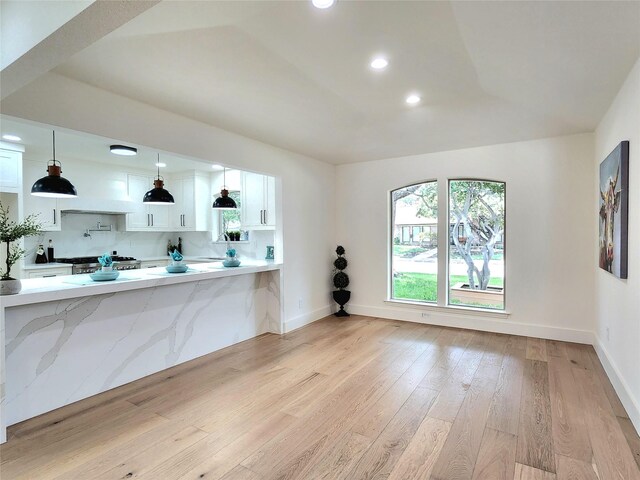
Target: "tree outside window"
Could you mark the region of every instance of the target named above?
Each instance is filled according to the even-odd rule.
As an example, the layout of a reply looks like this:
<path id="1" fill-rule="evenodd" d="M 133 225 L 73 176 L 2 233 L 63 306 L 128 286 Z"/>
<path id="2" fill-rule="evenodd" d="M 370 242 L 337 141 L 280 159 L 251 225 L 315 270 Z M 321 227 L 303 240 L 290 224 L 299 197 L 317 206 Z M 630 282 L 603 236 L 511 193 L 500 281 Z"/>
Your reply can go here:
<path id="1" fill-rule="evenodd" d="M 437 191 L 437 182 L 433 181 L 407 186 L 391 192 L 392 233 L 391 278 L 391 298 L 436 303 L 439 279 L 437 262 L 438 252 L 437 220 L 439 215 L 447 215 L 449 241 L 441 243 L 442 253 L 446 251 L 448 264 L 448 304 L 483 308 L 504 309 L 504 243 L 505 215 L 505 183 L 480 180 L 451 180 L 449 184 L 448 212 L 439 210 Z"/>
<path id="2" fill-rule="evenodd" d="M 449 250 L 449 304 L 487 308 L 504 309 L 504 240 L 505 218 L 505 183 L 479 180 L 452 180 L 449 184 L 449 219 L 451 240 Z M 467 278 L 461 279 L 461 274 Z"/>
<path id="3" fill-rule="evenodd" d="M 400 188 L 391 193 L 392 209 L 392 231 L 393 238 L 391 298 L 409 300 L 435 303 L 437 299 L 437 282 L 438 278 L 437 255 L 437 182 L 433 181 Z"/>

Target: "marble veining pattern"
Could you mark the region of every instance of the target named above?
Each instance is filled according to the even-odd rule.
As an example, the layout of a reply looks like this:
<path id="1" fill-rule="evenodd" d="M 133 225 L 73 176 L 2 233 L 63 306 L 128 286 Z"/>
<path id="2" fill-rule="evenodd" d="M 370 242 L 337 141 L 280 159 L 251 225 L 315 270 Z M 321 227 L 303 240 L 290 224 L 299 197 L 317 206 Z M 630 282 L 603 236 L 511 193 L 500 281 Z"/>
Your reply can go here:
<path id="1" fill-rule="evenodd" d="M 241 275 L 203 280 L 15 307 L 5 309 L 6 361 L 6 385 L 3 420 L 9 425 L 211 352 L 268 331 L 280 332 L 279 270 Z"/>

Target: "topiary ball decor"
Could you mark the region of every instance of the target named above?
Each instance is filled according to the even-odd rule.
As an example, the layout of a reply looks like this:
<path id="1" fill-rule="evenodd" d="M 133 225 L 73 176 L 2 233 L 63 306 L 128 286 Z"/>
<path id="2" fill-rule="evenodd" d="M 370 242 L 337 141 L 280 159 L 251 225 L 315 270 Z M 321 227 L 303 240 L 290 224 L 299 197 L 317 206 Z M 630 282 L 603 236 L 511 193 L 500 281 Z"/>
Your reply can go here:
<path id="1" fill-rule="evenodd" d="M 336 289 L 339 289 L 333 291 L 333 298 L 340 306 L 340 310 L 334 314 L 340 317 L 349 315 L 344 309 L 344 305 L 350 300 L 350 291 L 346 290 L 350 282 L 349 277 L 343 270 L 347 268 L 348 262 L 344 257 L 345 249 L 341 246 L 336 247 L 336 253 L 338 256 L 333 263 L 335 268 L 333 276 L 333 283 Z"/>
<path id="2" fill-rule="evenodd" d="M 343 270 L 347 267 L 348 263 L 345 257 L 338 257 L 334 262 L 334 267 L 338 270 Z"/>
<path id="3" fill-rule="evenodd" d="M 335 274 L 333 278 L 333 282 L 335 287 L 341 290 L 345 289 L 349 284 L 349 278 L 347 274 L 343 272 L 339 272 Z"/>

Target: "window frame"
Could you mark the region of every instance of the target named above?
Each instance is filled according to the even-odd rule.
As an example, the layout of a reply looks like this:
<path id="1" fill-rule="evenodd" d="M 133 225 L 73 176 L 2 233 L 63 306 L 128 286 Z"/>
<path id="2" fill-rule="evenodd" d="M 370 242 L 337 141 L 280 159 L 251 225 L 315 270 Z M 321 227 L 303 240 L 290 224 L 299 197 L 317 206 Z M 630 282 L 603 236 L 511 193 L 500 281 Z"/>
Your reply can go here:
<path id="1" fill-rule="evenodd" d="M 451 248 L 453 245 L 450 239 L 451 234 L 450 227 L 448 227 L 447 238 L 446 267 L 446 292 L 445 303 L 446 307 L 472 309 L 477 311 L 490 312 L 506 312 L 507 308 L 507 257 L 506 253 L 507 221 L 507 182 L 503 180 L 498 180 L 482 178 L 462 177 L 458 178 L 447 178 L 447 197 L 446 220 L 448 226 L 450 225 L 451 215 L 451 207 L 450 196 L 451 182 L 484 182 L 499 183 L 504 186 L 504 226 L 502 235 L 503 267 L 503 307 L 500 309 L 494 308 L 452 304 L 450 297 L 450 273 L 449 269 Z"/>
<path id="2" fill-rule="evenodd" d="M 430 306 L 435 306 L 439 305 L 438 293 L 436 295 L 436 302 L 404 299 L 393 298 L 393 258 L 394 236 L 395 218 L 393 214 L 393 193 L 398 190 L 418 185 L 422 185 L 428 183 L 436 183 L 436 189 L 438 206 L 436 220 L 436 234 L 438 253 L 437 257 L 439 261 L 440 247 L 439 229 L 440 217 L 440 201 L 439 182 L 437 178 L 421 181 L 402 186 L 388 191 L 387 193 L 388 205 L 387 203 L 388 213 L 387 218 L 388 232 L 387 243 L 388 241 L 387 252 L 387 300 L 394 302 L 414 302 L 421 305 Z M 437 292 L 438 292 L 439 276 L 440 272 L 438 267 L 436 278 Z M 412 232 L 412 227 L 407 226 L 410 232 Z"/>
<path id="3" fill-rule="evenodd" d="M 387 241 L 387 290 L 386 303 L 405 305 L 409 307 L 418 307 L 428 310 L 444 312 L 456 311 L 462 314 L 467 314 L 490 317 L 507 318 L 511 315 L 508 310 L 507 265 L 508 197 L 507 181 L 502 179 L 470 177 L 447 177 L 442 180 L 435 178 L 414 182 L 388 190 L 387 195 L 387 226 L 388 230 Z M 449 265 L 451 242 L 451 229 L 449 222 L 451 214 L 450 195 L 451 181 L 470 181 L 500 183 L 504 185 L 504 229 L 502 235 L 503 267 L 503 308 L 499 309 L 455 304 L 450 304 Z M 437 285 L 437 302 L 430 302 L 418 300 L 400 299 L 393 297 L 393 253 L 395 218 L 393 214 L 393 193 L 400 189 L 432 182 L 436 182 L 438 195 L 437 222 L 436 228 L 437 236 L 437 247 L 438 273 L 436 277 Z M 442 185 L 446 185 L 445 195 L 446 207 L 442 208 L 441 196 L 442 192 Z M 442 242 L 442 228 L 446 228 L 446 242 Z M 440 285 L 443 281 L 440 274 L 444 274 L 444 288 Z M 443 252 L 445 265 L 440 268 L 440 263 L 443 259 Z M 428 314 L 422 313 L 423 317 Z"/>

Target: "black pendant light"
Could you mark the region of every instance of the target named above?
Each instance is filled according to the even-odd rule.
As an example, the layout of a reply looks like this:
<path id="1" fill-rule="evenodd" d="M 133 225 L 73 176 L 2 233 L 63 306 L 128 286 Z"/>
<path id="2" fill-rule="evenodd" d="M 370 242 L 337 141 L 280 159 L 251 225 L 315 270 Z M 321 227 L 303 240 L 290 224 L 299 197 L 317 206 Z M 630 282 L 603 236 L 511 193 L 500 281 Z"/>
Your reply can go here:
<path id="1" fill-rule="evenodd" d="M 158 173 L 157 177 L 154 181 L 154 188 L 150 190 L 144 195 L 143 199 L 143 203 L 153 204 L 170 205 L 175 204 L 174 199 L 172 195 L 164 188 L 164 182 L 160 175 L 160 170 L 159 153 L 158 155 L 158 161 L 157 165 L 158 169 Z"/>
<path id="2" fill-rule="evenodd" d="M 59 198 L 66 198 L 77 197 L 77 190 L 69 181 L 61 176 L 61 163 L 55 159 L 55 131 L 53 131 L 53 159 L 47 163 L 47 171 L 48 175 L 37 180 L 33 185 L 31 189 L 31 194 L 35 196 Z"/>
<path id="3" fill-rule="evenodd" d="M 226 188 L 226 169 L 225 167 L 223 172 L 224 178 L 224 183 L 220 195 L 213 203 L 212 207 L 216 209 L 236 209 L 237 207 L 236 203 L 233 198 L 229 197 L 229 192 Z"/>

